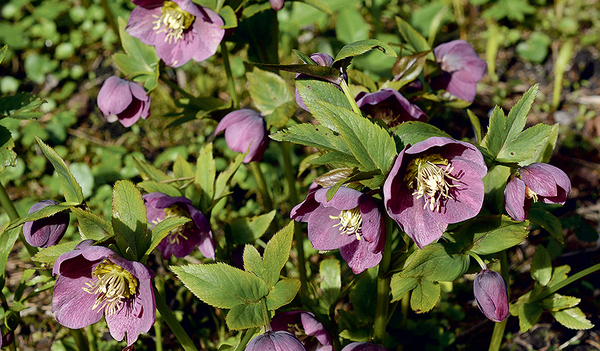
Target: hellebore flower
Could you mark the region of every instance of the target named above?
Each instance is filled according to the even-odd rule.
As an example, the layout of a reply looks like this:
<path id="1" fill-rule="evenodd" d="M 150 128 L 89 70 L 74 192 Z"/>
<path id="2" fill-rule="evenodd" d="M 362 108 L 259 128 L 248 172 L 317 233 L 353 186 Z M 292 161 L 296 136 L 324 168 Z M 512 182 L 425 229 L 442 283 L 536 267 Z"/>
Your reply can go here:
<path id="1" fill-rule="evenodd" d="M 387 351 L 387 350 L 384 346 L 375 344 L 368 342 L 353 342 L 344 347 L 341 351 Z"/>
<path id="2" fill-rule="evenodd" d="M 147 332 L 155 322 L 156 314 L 156 304 L 151 283 L 154 273 L 141 263 L 126 260 L 110 249 L 100 246 L 92 246 L 92 240 L 86 240 L 78 245 L 74 250 L 63 254 L 57 259 L 53 268 L 53 275 L 57 275 L 52 302 L 52 310 L 58 323 L 68 328 L 79 329 L 97 322 L 104 316 L 112 338 L 121 341 L 127 333 L 127 346 L 133 345 L 141 332 Z"/>
<path id="3" fill-rule="evenodd" d="M 225 139 L 230 149 L 242 153 L 248 152 L 243 161 L 245 163 L 261 160 L 269 142 L 268 134 L 266 128 L 266 123 L 263 117 L 257 112 L 251 109 L 241 109 L 228 113 L 219 123 L 215 131 L 215 135 L 219 134 L 221 131 L 225 131 Z"/>
<path id="4" fill-rule="evenodd" d="M 326 193 L 330 187 L 318 189 L 309 193 L 304 201 L 292 209 L 290 216 L 294 220 L 302 222 L 308 222 L 308 237 L 314 248 L 318 250 L 330 250 L 339 249 L 342 257 L 352 269 L 353 273 L 358 274 L 369 268 L 376 266 L 382 258 L 382 252 L 385 241 L 385 228 L 382 217 L 375 202 L 370 196 L 346 187 L 340 187 L 331 200 L 327 202 Z"/>
<path id="5" fill-rule="evenodd" d="M 152 224 L 152 228 L 161 221 L 169 217 L 177 215 L 190 218 L 193 220 L 181 226 L 174 229 L 159 243 L 158 247 L 164 258 L 169 259 L 172 255 L 178 258 L 186 256 L 192 252 L 197 245 L 201 253 L 206 257 L 214 260 L 216 243 L 215 244 L 209 222 L 205 216 L 199 210 L 192 206 L 192 201 L 184 197 L 171 197 L 163 193 L 153 192 L 142 196 L 146 205 L 147 216 L 148 222 Z"/>
<path id="6" fill-rule="evenodd" d="M 110 76 L 103 84 L 98 94 L 97 101 L 99 109 L 107 121 L 111 123 L 118 121 L 125 127 L 130 127 L 140 119 L 138 118 L 146 119 L 150 113 L 150 106 L 151 98 L 146 93 L 143 87 L 136 83 L 114 76 Z"/>
<path id="7" fill-rule="evenodd" d="M 65 233 L 69 223 L 70 217 L 67 212 L 60 212 L 49 217 L 43 218 L 33 221 L 28 221 L 23 224 L 23 232 L 25 239 L 31 246 L 44 248 L 55 245 L 59 242 Z M 58 202 L 51 200 L 43 200 L 30 207 L 29 214 L 36 212 L 49 205 L 57 205 Z"/>
<path id="8" fill-rule="evenodd" d="M 487 68 L 486 62 L 480 58 L 470 44 L 462 40 L 455 40 L 450 42 L 439 45 L 434 49 L 434 53 L 436 60 L 441 66 L 442 72 L 440 76 L 434 78 L 431 83 L 432 88 L 437 89 L 444 89 L 449 93 L 459 98 L 468 102 L 473 102 L 477 92 L 477 82 L 482 79 Z"/>
<path id="9" fill-rule="evenodd" d="M 474 281 L 474 295 L 478 306 L 482 313 L 489 319 L 495 322 L 500 322 L 505 319 L 509 311 L 507 288 L 505 281 L 501 274 L 497 272 L 487 269 L 483 269 L 476 277 Z"/>
<path id="10" fill-rule="evenodd" d="M 333 351 L 332 341 L 330 336 L 322 323 L 318 321 L 313 313 L 304 311 L 291 311 L 276 315 L 271 321 L 271 326 L 273 330 L 278 331 L 280 330 L 293 332 L 296 331 L 296 336 L 303 335 L 303 336 L 299 338 L 307 350 L 316 351 Z M 301 325 L 303 332 L 299 330 L 298 325 Z"/>
<path id="11" fill-rule="evenodd" d="M 329 67 L 333 66 L 334 59 L 330 55 L 323 53 L 314 53 L 309 56 L 318 66 Z M 306 111 L 309 111 L 300 94 L 296 88 L 295 97 L 296 101 L 299 106 Z M 301 79 L 305 79 L 312 78 L 311 76 L 304 74 L 296 74 L 295 80 Z M 331 83 L 336 87 L 341 90 L 341 86 Z"/>
<path id="12" fill-rule="evenodd" d="M 377 92 L 371 93 L 360 92 L 356 97 L 358 107 L 366 114 L 384 121 L 388 126 L 392 127 L 406 121 L 426 121 L 428 117 L 419 107 L 409 102 L 401 93 L 394 89 L 389 88 L 385 88 Z"/>
<path id="13" fill-rule="evenodd" d="M 419 249 L 439 239 L 449 224 L 464 221 L 477 215 L 483 205 L 484 189 L 482 178 L 486 175 L 487 169 L 480 151 L 471 144 L 444 137 L 432 137 L 411 146 L 407 145 L 396 158 L 383 187 L 384 201 L 387 212 L 414 241 Z"/>
<path id="14" fill-rule="evenodd" d="M 155 0 L 132 0 L 138 7 L 134 8 L 130 15 L 126 30 L 130 35 L 139 39 L 145 44 L 154 46 L 158 57 L 164 61 L 167 66 L 174 67 L 182 66 L 190 60 L 202 61 L 214 55 L 224 35 L 225 30 L 220 27 L 225 25 L 221 17 L 213 11 L 205 7 L 194 4 L 191 0 L 175 0 L 171 1 Z"/>
<path id="15" fill-rule="evenodd" d="M 514 219 L 520 221 L 526 220 L 531 203 L 540 200 L 545 203 L 558 204 L 564 204 L 571 189 L 571 183 L 568 177 L 563 171 L 556 167 L 545 163 L 534 163 L 520 168 L 512 175 L 505 189 L 505 208 L 508 214 Z"/>
<path id="16" fill-rule="evenodd" d="M 267 332 L 252 339 L 246 346 L 245 351 L 306 351 L 305 347 L 302 344 L 294 335 L 286 331 L 267 331 Z"/>
<path id="17" fill-rule="evenodd" d="M 273 10 L 278 11 L 282 9 L 284 5 L 285 0 L 269 0 L 271 6 Z"/>

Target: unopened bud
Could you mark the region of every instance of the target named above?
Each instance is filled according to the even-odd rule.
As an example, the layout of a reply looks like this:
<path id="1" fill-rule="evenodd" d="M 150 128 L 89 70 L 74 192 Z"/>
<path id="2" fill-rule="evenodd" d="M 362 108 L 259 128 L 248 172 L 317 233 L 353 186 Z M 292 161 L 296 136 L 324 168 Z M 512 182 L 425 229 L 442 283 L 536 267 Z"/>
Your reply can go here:
<path id="1" fill-rule="evenodd" d="M 478 307 L 487 318 L 495 322 L 500 322 L 505 319 L 509 311 L 506 282 L 500 273 L 488 269 L 484 269 L 476 276 L 474 283 L 474 294 Z"/>

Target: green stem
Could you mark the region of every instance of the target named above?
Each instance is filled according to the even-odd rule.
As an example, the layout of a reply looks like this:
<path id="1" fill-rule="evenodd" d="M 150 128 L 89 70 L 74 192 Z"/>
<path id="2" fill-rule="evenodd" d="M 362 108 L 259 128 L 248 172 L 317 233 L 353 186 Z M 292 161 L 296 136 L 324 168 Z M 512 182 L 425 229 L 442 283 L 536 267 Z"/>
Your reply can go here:
<path id="1" fill-rule="evenodd" d="M 181 95 L 193 100 L 197 98 L 196 97 L 190 93 L 181 88 L 180 86 L 168 79 L 161 75 L 159 75 L 160 80 L 164 83 L 166 84 L 174 90 L 178 91 Z"/>
<path id="2" fill-rule="evenodd" d="M 85 328 L 86 332 L 86 336 L 88 341 L 89 341 L 89 350 L 92 351 L 96 351 L 97 349 L 96 344 L 97 346 L 97 342 L 93 327 L 93 323 L 92 325 L 90 325 Z"/>
<path id="3" fill-rule="evenodd" d="M 162 315 L 158 311 L 154 325 L 155 337 L 156 340 L 155 345 L 155 351 L 163 351 L 162 327 L 163 320 Z M 161 277 L 157 276 L 155 279 L 155 286 L 160 295 L 164 297 L 164 281 Z"/>
<path id="4" fill-rule="evenodd" d="M 101 4 L 103 9 L 104 9 L 106 15 L 105 16 L 107 20 L 109 25 L 113 30 L 115 34 L 115 35 L 119 35 L 119 28 L 116 21 L 115 22 L 115 17 L 111 9 L 107 0 L 101 0 Z"/>
<path id="5" fill-rule="evenodd" d="M 499 351 L 502 344 L 503 337 L 506 326 L 508 319 L 508 315 L 502 322 L 495 323 L 488 351 Z M 508 267 L 509 269 L 508 259 L 506 251 L 502 251 L 500 263 L 501 263 L 501 274 L 507 284 L 507 296 L 510 302 L 510 292 L 509 285 Z"/>
<path id="6" fill-rule="evenodd" d="M 249 164 L 252 172 L 258 187 L 258 189 L 261 194 L 263 205 L 266 212 L 270 212 L 273 208 L 272 200 L 269 194 L 265 179 L 261 169 L 260 168 L 260 164 L 257 162 L 250 162 Z"/>
<path id="7" fill-rule="evenodd" d="M 466 253 L 472 257 L 477 261 L 481 268 L 483 270 L 487 269 L 487 266 L 481 258 L 475 253 L 471 251 L 468 250 L 464 253 Z"/>
<path id="8" fill-rule="evenodd" d="M 360 115 L 362 115 L 362 113 L 350 91 L 348 86 L 346 82 L 342 78 L 342 81 L 340 85 L 352 108 L 354 112 Z"/>
<path id="9" fill-rule="evenodd" d="M 225 70 L 227 77 L 227 84 L 232 103 L 232 107 L 236 110 L 239 109 L 239 100 L 237 94 L 235 85 L 235 81 L 232 73 L 229 58 L 228 50 L 225 40 L 220 43 L 221 54 L 223 58 L 223 62 Z"/>
<path id="10" fill-rule="evenodd" d="M 155 286 L 153 286 L 157 308 L 162 317 L 165 321 L 185 351 L 198 351 L 190 338 L 167 305 L 165 301 L 163 296 L 160 294 Z"/>
<path id="11" fill-rule="evenodd" d="M 388 320 L 388 314 L 390 290 L 390 282 L 391 278 L 388 274 L 392 255 L 391 249 L 393 226 L 393 221 L 389 216 L 385 216 L 386 233 L 385 244 L 383 252 L 383 256 L 379 266 L 377 282 L 377 302 L 374 321 L 373 342 L 376 343 L 382 344 L 384 340 L 386 332 L 386 328 Z"/>
<path id="12" fill-rule="evenodd" d="M 291 150 L 289 142 L 280 142 L 279 144 L 281 148 L 283 161 L 284 171 L 289 190 L 289 202 L 294 206 L 299 203 L 296 188 L 296 179 L 293 171 L 294 169 L 291 162 Z M 301 298 L 307 297 L 307 278 L 305 257 L 304 248 L 304 238 L 302 228 L 300 225 L 295 225 L 294 238 L 296 245 L 298 263 L 298 267 L 301 284 Z"/>
<path id="13" fill-rule="evenodd" d="M 589 274 L 593 273 L 600 270 L 600 263 L 595 265 L 577 273 L 558 283 L 554 285 L 551 285 L 542 290 L 539 295 L 533 297 L 528 301 L 531 303 L 542 300 L 547 297 L 553 294 L 559 290 L 567 285 L 572 283 L 584 277 Z"/>
<path id="14" fill-rule="evenodd" d="M 224 0 L 218 0 L 217 3 L 217 4 L 215 8 L 215 12 L 218 13 L 219 13 L 222 8 L 224 4 Z"/>
<path id="15" fill-rule="evenodd" d="M 250 329 L 244 330 L 242 333 L 242 337 L 239 342 L 234 351 L 241 351 L 245 350 L 246 346 L 258 329 L 259 328 L 252 328 Z"/>
<path id="16" fill-rule="evenodd" d="M 71 329 L 71 333 L 74 339 L 76 345 L 79 351 L 90 351 L 88 341 L 85 337 L 81 329 Z"/>
<path id="17" fill-rule="evenodd" d="M 0 182 L 0 204 L 7 213 L 11 221 L 14 221 L 20 218 L 20 216 L 13 203 L 7 193 L 3 185 Z M 26 248 L 30 256 L 32 257 L 39 251 L 30 245 L 25 239 L 21 231 L 20 235 L 20 239 Z"/>

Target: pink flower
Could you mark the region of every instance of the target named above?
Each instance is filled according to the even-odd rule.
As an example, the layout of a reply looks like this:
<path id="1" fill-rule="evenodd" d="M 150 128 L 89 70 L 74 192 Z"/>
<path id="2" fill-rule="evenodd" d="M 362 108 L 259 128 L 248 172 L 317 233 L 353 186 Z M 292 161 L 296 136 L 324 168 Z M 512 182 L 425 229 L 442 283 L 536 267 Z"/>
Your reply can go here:
<path id="1" fill-rule="evenodd" d="M 245 351 L 306 351 L 305 347 L 302 344 L 294 335 L 286 331 L 267 331 L 267 332 L 256 337 L 247 344 Z"/>
<path id="2" fill-rule="evenodd" d="M 175 0 L 171 1 L 155 0 L 132 0 L 138 7 L 134 8 L 130 15 L 126 30 L 130 35 L 139 39 L 145 44 L 154 46 L 158 57 L 164 61 L 167 66 L 174 67 L 182 66 L 190 60 L 202 61 L 214 55 L 224 35 L 223 20 L 212 10 L 195 4 L 190 0 Z"/>
<path id="3" fill-rule="evenodd" d="M 23 225 L 23 234 L 26 240 L 31 246 L 44 248 L 55 245 L 59 242 L 65 233 L 69 223 L 70 217 L 67 212 L 60 212 L 49 217 L 43 218 L 33 221 L 25 222 Z M 51 200 L 44 200 L 35 204 L 30 208 L 29 213 L 30 214 L 38 211 L 49 205 L 57 205 L 58 202 Z"/>
<path id="4" fill-rule="evenodd" d="M 371 93 L 360 92 L 356 97 L 358 107 L 366 114 L 384 121 L 388 126 L 392 127 L 406 121 L 412 121 L 416 120 L 425 122 L 428 117 L 419 107 L 409 102 L 401 93 L 394 89 L 389 88 L 385 88 L 377 92 Z"/>
<path id="5" fill-rule="evenodd" d="M 269 140 L 264 119 L 259 113 L 251 109 L 241 109 L 228 113 L 219 123 L 215 131 L 215 136 L 225 130 L 225 139 L 230 149 L 242 153 L 248 152 L 243 161 L 245 163 L 256 161 L 260 161 L 268 145 Z"/>
<path id="6" fill-rule="evenodd" d="M 129 127 L 136 123 L 140 117 L 145 120 L 150 114 L 150 104 L 151 100 L 144 89 L 139 84 L 114 76 L 112 76 L 105 81 L 98 94 L 97 101 L 99 109 L 107 121 L 111 123 L 118 121 L 125 127 Z"/>
<path id="7" fill-rule="evenodd" d="M 474 283 L 474 295 L 478 306 L 482 313 L 489 319 L 495 322 L 501 322 L 507 317 L 509 310 L 507 290 L 506 282 L 500 273 L 488 269 L 484 269 L 476 276 Z"/>
<path id="8" fill-rule="evenodd" d="M 354 342 L 349 344 L 342 349 L 342 351 L 387 351 L 387 350 L 384 346 L 375 344 L 368 342 Z"/>
<path id="9" fill-rule="evenodd" d="M 286 312 L 276 315 L 271 321 L 271 326 L 274 331 L 282 330 L 283 331 L 298 332 L 297 327 L 300 327 L 306 337 L 301 337 L 303 345 L 309 350 L 318 351 L 333 351 L 332 341 L 330 336 L 322 323 L 318 321 L 313 313 L 304 311 L 292 311 L 290 312 Z"/>
<path id="10" fill-rule="evenodd" d="M 540 200 L 545 203 L 558 204 L 564 204 L 571 189 L 571 183 L 568 177 L 563 171 L 556 167 L 545 163 L 534 163 L 520 168 L 511 177 L 505 189 L 505 208 L 508 214 L 514 219 L 520 221 L 526 220 L 531 203 Z"/>
<path id="11" fill-rule="evenodd" d="M 404 148 L 395 160 L 383 187 L 384 202 L 387 212 L 414 241 L 419 249 L 439 239 L 450 223 L 457 223 L 471 218 L 477 215 L 482 207 L 484 195 L 484 187 L 482 179 L 488 171 L 482 155 L 476 147 L 470 144 L 443 137 L 433 137 Z"/>
<path id="12" fill-rule="evenodd" d="M 282 9 L 284 5 L 285 0 L 269 0 L 271 6 L 273 10 L 278 11 Z"/>

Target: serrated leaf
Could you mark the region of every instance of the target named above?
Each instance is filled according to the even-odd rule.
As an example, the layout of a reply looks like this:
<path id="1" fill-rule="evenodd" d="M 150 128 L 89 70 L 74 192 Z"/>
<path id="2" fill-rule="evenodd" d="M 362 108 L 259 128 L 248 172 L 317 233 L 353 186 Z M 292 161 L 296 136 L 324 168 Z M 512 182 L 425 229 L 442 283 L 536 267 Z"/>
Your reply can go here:
<path id="1" fill-rule="evenodd" d="M 569 296 L 565 296 L 555 293 L 537 303 L 543 308 L 552 311 L 557 311 L 577 306 L 581 300 L 580 298 Z"/>
<path id="2" fill-rule="evenodd" d="M 70 208 L 71 204 L 67 203 L 62 203 L 64 204 L 50 205 L 45 207 L 41 209 L 18 219 L 10 223 L 5 230 L 6 231 L 11 230 L 29 221 L 34 221 L 43 218 L 49 217 L 53 215 L 66 210 Z"/>
<path id="3" fill-rule="evenodd" d="M 366 40 L 361 40 L 350 43 L 341 48 L 336 55 L 332 66 L 345 72 L 354 57 L 361 55 L 374 49 L 377 49 L 383 52 L 387 57 L 397 57 L 396 53 L 391 46 L 377 39 L 364 39 Z"/>
<path id="4" fill-rule="evenodd" d="M 67 252 L 74 250 L 75 246 L 81 242 L 79 241 L 72 241 L 63 243 L 51 246 L 43 249 L 37 253 L 31 259 L 36 262 L 48 264 L 52 264 L 53 265 L 56 260 L 61 255 Z"/>
<path id="5" fill-rule="evenodd" d="M 552 132 L 552 126 L 539 123 L 523 131 L 514 139 L 506 144 L 499 152 L 496 158 L 499 162 L 520 162 L 530 158 L 537 154 L 547 145 L 548 139 Z"/>
<path id="6" fill-rule="evenodd" d="M 326 4 L 319 0 L 297 0 L 300 2 L 304 3 L 313 7 L 326 14 L 331 15 L 333 14 L 333 12 Z"/>
<path id="7" fill-rule="evenodd" d="M 536 97 L 539 89 L 537 84 L 529 89 L 518 101 L 511 109 L 506 119 L 506 127 L 507 133 L 505 139 L 508 142 L 514 140 L 521 132 L 525 126 L 527 118 L 527 116 Z"/>
<path id="8" fill-rule="evenodd" d="M 533 327 L 537 322 L 541 316 L 542 312 L 543 312 L 543 308 L 538 305 L 534 303 L 523 303 L 518 306 L 518 314 L 520 331 L 523 333 L 527 331 Z"/>
<path id="9" fill-rule="evenodd" d="M 215 184 L 215 190 L 213 199 L 213 203 L 220 198 L 223 194 L 226 188 L 229 184 L 231 179 L 237 171 L 239 167 L 242 163 L 244 158 L 246 155 L 245 153 L 241 153 L 236 156 L 234 160 L 225 171 L 221 172 L 217 177 Z"/>
<path id="10" fill-rule="evenodd" d="M 75 207 L 71 207 L 71 212 L 77 216 L 79 233 L 83 239 L 92 239 L 97 241 L 109 236 L 113 235 L 113 229 L 110 223 L 103 218 L 91 212 Z"/>
<path id="11" fill-rule="evenodd" d="M 183 195 L 181 191 L 175 186 L 168 183 L 159 182 L 153 181 L 144 181 L 137 183 L 137 187 L 138 187 L 147 193 L 160 192 L 172 197 L 179 197 Z"/>
<path id="12" fill-rule="evenodd" d="M 268 288 L 264 281 L 253 274 L 222 263 L 216 263 L 214 264 L 202 264 L 182 266 L 171 266 L 171 268 L 188 289 L 201 300 L 214 307 L 231 309 L 239 305 L 252 304 L 257 303 L 269 293 Z"/>
<path id="13" fill-rule="evenodd" d="M 453 281 L 464 274 L 468 270 L 470 259 L 468 255 L 464 254 L 455 253 L 449 245 L 445 245 L 441 243 L 433 243 L 416 252 L 416 253 L 410 262 L 401 273 L 402 277 L 407 278 L 419 278 L 423 277 L 431 281 Z"/>
<path id="14" fill-rule="evenodd" d="M 226 320 L 227 325 L 230 330 L 240 330 L 263 326 L 268 319 L 267 313 L 261 302 L 254 302 L 246 304 L 240 304 L 235 306 L 227 313 Z"/>
<path id="15" fill-rule="evenodd" d="M 428 312 L 435 307 L 440 298 L 441 288 L 439 284 L 429 281 L 425 279 L 420 279 L 419 283 L 413 291 L 411 295 L 410 303 L 412 308 L 414 312 L 419 314 Z"/>
<path id="16" fill-rule="evenodd" d="M 258 277 L 264 280 L 267 279 L 267 271 L 265 267 L 261 256 L 257 249 L 252 245 L 246 243 L 243 254 L 244 270 L 247 272 L 254 273 Z"/>
<path id="17" fill-rule="evenodd" d="M 29 119 L 41 117 L 44 113 L 32 110 L 36 109 L 46 101 L 37 96 L 27 92 L 19 92 L 13 95 L 4 96 L 0 97 L 0 119 L 7 117 L 18 119 Z"/>
<path id="18" fill-rule="evenodd" d="M 564 326 L 570 329 L 583 330 L 590 329 L 595 326 L 587 319 L 585 315 L 578 307 L 574 307 L 558 311 L 550 311 L 555 319 Z"/>
<path id="19" fill-rule="evenodd" d="M 416 121 L 402 122 L 401 124 L 390 129 L 393 135 L 400 139 L 400 143 L 397 147 L 401 150 L 408 145 L 413 145 L 419 142 L 435 136 L 442 137 L 451 137 L 449 135 L 438 128 L 427 123 Z"/>
<path id="20" fill-rule="evenodd" d="M 530 271 L 532 278 L 539 282 L 542 286 L 546 286 L 550 281 L 552 274 L 552 263 L 551 258 L 548 252 L 544 246 L 538 245 L 534 254 L 532 260 Z"/>
<path id="21" fill-rule="evenodd" d="M 395 17 L 399 32 L 405 40 L 415 51 L 417 53 L 423 52 L 432 50 L 426 39 L 416 30 L 407 22 L 398 16 Z"/>
<path id="22" fill-rule="evenodd" d="M 239 245 L 241 244 L 252 243 L 263 235 L 269 227 L 275 216 L 275 210 L 262 215 L 251 217 L 245 217 L 237 219 L 231 224 L 231 229 L 233 242 Z"/>
<path id="23" fill-rule="evenodd" d="M 42 151 L 53 166 L 59 177 L 64 196 L 66 201 L 77 204 L 81 204 L 84 200 L 81 188 L 69 170 L 63 159 L 51 148 L 36 136 L 35 138 Z"/>
<path id="24" fill-rule="evenodd" d="M 252 72 L 248 72 L 246 76 L 250 85 L 249 89 L 248 89 L 253 102 L 258 109 L 265 115 L 271 114 L 276 108 L 285 103 L 293 100 L 293 95 L 290 91 L 285 81 L 278 75 L 271 72 L 260 70 L 255 68 Z"/>
<path id="25" fill-rule="evenodd" d="M 340 263 L 337 259 L 331 258 L 330 259 L 326 259 L 320 262 L 319 267 L 319 275 L 321 279 L 320 288 L 323 293 L 323 299 L 327 307 L 336 302 L 339 295 L 341 287 L 341 270 Z"/>
<path id="26" fill-rule="evenodd" d="M 213 156 L 213 145 L 212 142 L 207 144 L 200 150 L 196 164 L 195 178 L 194 183 L 202 189 L 201 202 L 204 206 L 200 206 L 204 208 L 208 207 L 214 196 L 214 188 L 216 173 L 216 163 Z"/>
<path id="27" fill-rule="evenodd" d="M 112 214 L 112 223 L 114 231 L 117 236 L 117 241 L 122 252 L 126 252 L 126 249 L 130 249 L 134 257 L 138 260 L 142 258 L 150 244 L 152 239 L 147 230 L 147 223 L 146 208 L 140 192 L 131 181 L 122 180 L 116 182 L 113 189 Z M 119 241 L 119 237 L 124 239 L 129 247 L 122 247 Z"/>
<path id="28" fill-rule="evenodd" d="M 397 273 L 392 276 L 390 286 L 391 284 L 391 288 L 392 298 L 391 302 L 397 301 L 401 299 L 410 291 L 417 287 L 419 279 L 415 278 L 410 278 L 402 277 L 401 273 Z"/>
<path id="29" fill-rule="evenodd" d="M 411 55 L 405 55 L 398 58 L 398 59 L 392 68 L 392 74 L 394 75 L 395 89 L 398 90 L 402 87 L 417 79 L 425 66 L 427 56 L 429 51 L 422 52 Z"/>
<path id="30" fill-rule="evenodd" d="M 252 64 L 259 67 L 263 67 L 269 69 L 273 69 L 300 74 L 316 78 L 322 79 L 334 84 L 340 84 L 343 78 L 339 70 L 335 68 L 327 66 L 321 66 L 314 64 L 291 64 L 287 65 L 271 64 L 252 62 Z"/>
<path id="31" fill-rule="evenodd" d="M 335 151 L 354 157 L 343 138 L 327 127 L 306 123 L 291 126 L 286 129 L 270 135 L 270 138 L 277 141 L 286 141 L 307 146 L 312 146 L 322 150 Z"/>
<path id="32" fill-rule="evenodd" d="M 0 125 L 0 173 L 4 171 L 6 167 L 12 167 L 16 166 L 17 159 L 17 155 L 14 151 L 15 144 L 11 134 L 9 130 L 3 126 Z"/>
<path id="33" fill-rule="evenodd" d="M 529 233 L 527 229 L 528 221 L 522 222 L 518 221 L 514 221 L 506 216 L 490 216 L 482 217 L 472 220 L 461 226 L 457 234 L 464 243 L 468 246 L 468 242 L 471 242 L 470 250 L 480 255 L 484 255 L 499 252 L 519 244 L 526 238 Z"/>
<path id="34" fill-rule="evenodd" d="M 3 61 L 7 53 L 8 47 L 8 45 L 4 45 L 0 50 L 0 64 Z"/>
<path id="35" fill-rule="evenodd" d="M 488 130 L 481 143 L 481 145 L 487 149 L 491 155 L 495 158 L 503 146 L 505 140 L 506 130 L 506 118 L 504 113 L 502 109 L 498 106 L 496 106 L 493 111 L 489 121 Z"/>
<path id="36" fill-rule="evenodd" d="M 137 81 L 142 81 L 147 91 L 151 91 L 158 85 L 159 71 L 159 60 L 154 47 L 144 44 L 137 38 L 131 36 L 126 32 L 125 28 L 127 24 L 123 18 L 118 17 L 119 34 L 123 48 L 127 55 L 115 54 L 115 62 L 125 75 L 134 75 Z"/>
<path id="37" fill-rule="evenodd" d="M 168 217 L 161 221 L 152 229 L 151 234 L 151 241 L 149 246 L 143 256 L 144 258 L 148 256 L 160 243 L 163 239 L 169 235 L 171 231 L 191 221 L 191 218 L 187 217 L 173 216 L 172 217 Z"/>
<path id="38" fill-rule="evenodd" d="M 195 174 L 195 171 L 191 164 L 186 160 L 179 154 L 176 159 L 173 165 L 173 172 L 176 178 L 194 178 Z"/>
<path id="39" fill-rule="evenodd" d="M 280 272 L 283 267 L 289 258 L 294 230 L 294 225 L 295 221 L 290 221 L 287 225 L 273 236 L 266 245 L 263 257 L 264 265 L 267 271 L 267 273 L 265 281 L 269 287 L 273 286 L 279 279 Z"/>
<path id="40" fill-rule="evenodd" d="M 352 108 L 348 100 L 338 86 L 328 82 L 310 78 L 305 78 L 303 79 L 296 79 L 296 88 L 303 101 L 315 119 L 322 125 L 334 131 L 337 131 L 335 125 L 330 121 L 328 116 L 316 102 L 319 101 L 326 101 L 336 106 L 351 110 Z"/>
<path id="41" fill-rule="evenodd" d="M 164 181 L 170 179 L 166 174 L 152 165 L 145 161 L 133 156 L 133 162 L 134 166 L 138 171 L 143 178 L 147 180 L 152 180 L 158 182 Z"/>
<path id="42" fill-rule="evenodd" d="M 266 300 L 267 307 L 269 311 L 274 311 L 288 304 L 293 300 L 300 288 L 301 284 L 299 280 L 294 278 L 288 279 L 283 279 L 277 282 L 273 289 L 269 293 Z"/>
<path id="43" fill-rule="evenodd" d="M 297 106 L 296 101 L 288 101 L 275 108 L 273 112 L 265 117 L 265 121 L 267 124 L 268 131 L 271 127 L 280 128 L 284 127 L 288 121 L 294 114 Z"/>
<path id="44" fill-rule="evenodd" d="M 4 286 L 6 274 L 6 264 L 8 260 L 9 255 L 15 243 L 18 238 L 20 233 L 20 229 L 15 228 L 15 229 L 3 231 L 0 235 L 0 288 L 1 290 Z"/>
<path id="45" fill-rule="evenodd" d="M 309 163 L 313 165 L 324 165 L 336 167 L 336 166 L 345 167 L 357 168 L 361 166 L 360 164 L 353 155 L 334 151 L 330 151 L 323 154 L 319 156 L 318 154 L 314 154 L 315 158 L 308 160 Z"/>
<path id="46" fill-rule="evenodd" d="M 341 168 L 337 168 L 327 172 L 313 179 L 313 182 L 318 184 L 323 187 L 327 187 L 332 186 L 339 182 L 348 178 L 354 174 L 355 172 L 354 168 L 345 167 Z"/>
<path id="47" fill-rule="evenodd" d="M 358 84 L 363 86 L 368 89 L 369 92 L 374 92 L 378 90 L 376 84 L 370 76 L 366 74 L 361 71 L 354 69 L 348 69 L 347 75 L 350 81 L 354 84 Z"/>

